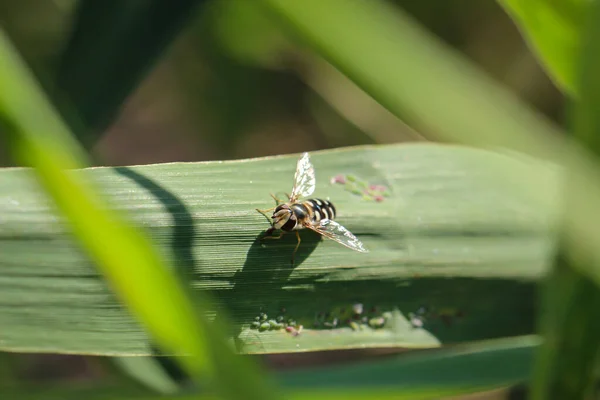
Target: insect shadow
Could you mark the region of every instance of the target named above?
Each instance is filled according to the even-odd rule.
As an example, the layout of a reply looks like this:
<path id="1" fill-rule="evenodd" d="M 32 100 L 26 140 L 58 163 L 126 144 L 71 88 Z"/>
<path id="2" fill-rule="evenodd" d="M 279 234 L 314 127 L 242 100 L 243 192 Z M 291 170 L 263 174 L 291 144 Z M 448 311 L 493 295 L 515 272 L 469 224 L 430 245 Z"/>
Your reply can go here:
<path id="1" fill-rule="evenodd" d="M 226 295 L 231 299 L 237 299 L 230 303 L 229 311 L 234 320 L 239 321 L 247 320 L 252 315 L 258 315 L 262 308 L 269 303 L 268 299 L 279 300 L 290 296 L 284 288 L 288 285 L 292 273 L 303 264 L 321 241 L 321 237 L 316 233 L 309 231 L 300 232 L 301 240 L 301 245 L 296 253 L 294 266 L 291 265 L 291 254 L 297 243 L 296 234 L 286 234 L 279 240 L 260 240 L 264 237 L 266 230 L 256 235 L 249 249 L 243 267 L 230 279 L 233 285 L 232 290 Z M 238 340 L 243 327 L 239 325 L 233 327 L 231 334 L 239 351 L 243 351 L 243 343 Z"/>
<path id="2" fill-rule="evenodd" d="M 297 243 L 295 234 L 287 234 L 277 240 L 264 240 L 265 230 L 256 236 L 248 251 L 244 265 L 232 278 L 233 288 L 233 297 L 238 298 L 255 298 L 250 296 L 259 293 L 264 297 L 264 292 L 276 297 L 288 281 L 290 276 L 295 269 L 301 266 L 315 249 L 321 240 L 318 234 L 311 232 L 301 232 L 302 242 L 296 254 L 293 268 L 291 264 L 291 254 Z M 235 311 L 248 312 L 244 305 L 248 303 L 240 302 L 240 309 Z"/>

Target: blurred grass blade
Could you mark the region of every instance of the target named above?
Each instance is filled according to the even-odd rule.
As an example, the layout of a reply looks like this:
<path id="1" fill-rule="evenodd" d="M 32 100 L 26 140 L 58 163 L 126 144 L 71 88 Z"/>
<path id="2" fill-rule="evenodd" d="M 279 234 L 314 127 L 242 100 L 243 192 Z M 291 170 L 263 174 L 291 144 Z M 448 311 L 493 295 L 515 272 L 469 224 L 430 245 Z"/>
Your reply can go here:
<path id="1" fill-rule="evenodd" d="M 195 291 L 207 291 L 220 301 L 212 309 L 199 303 L 198 310 L 212 317 L 227 309 L 235 327 L 230 334 L 241 353 L 301 352 L 332 349 L 378 347 L 428 348 L 453 343 L 529 334 L 534 331 L 535 282 L 544 275 L 553 244 L 550 231 L 555 216 L 558 175 L 553 165 L 524 158 L 456 146 L 426 144 L 370 146 L 315 152 L 311 155 L 317 174 L 316 196 L 333 200 L 339 213 L 338 220 L 364 242 L 371 252 L 360 255 L 308 231 L 303 233 L 294 268 L 290 267 L 290 254 L 296 244 L 293 235 L 272 243 L 259 241 L 269 223 L 254 209 L 271 207 L 272 201 L 268 194 L 289 191 L 298 155 L 219 162 L 162 164 L 130 167 L 84 169 L 73 173 L 74 177 L 99 184 L 115 209 L 127 212 L 136 226 L 144 227 L 165 256 L 177 260 L 178 271 L 189 278 Z M 137 355 L 153 353 L 149 341 L 115 302 L 85 256 L 80 253 L 50 207 L 46 198 L 33 187 L 27 169 L 0 170 L 0 323 L 4 326 L 1 348 L 28 351 L 78 352 L 111 355 Z M 258 330 L 254 325 L 263 312 L 267 321 L 282 319 L 304 326 L 299 336 L 281 329 Z M 377 201 L 361 189 L 361 184 L 382 186 L 388 192 Z M 13 312 L 12 303 L 26 297 L 28 308 L 19 314 Z M 527 197 L 531 190 L 547 194 L 539 203 Z M 348 184 L 331 183 L 332 178 L 343 175 Z M 360 315 L 352 314 L 356 304 L 363 304 Z M 62 282 L 61 292 L 49 289 Z"/>
<path id="2" fill-rule="evenodd" d="M 597 156 L 600 156 L 600 116 L 598 112 L 600 108 L 600 27 L 598 23 L 600 16 L 600 2 L 592 1 L 589 6 L 586 28 L 582 40 L 582 52 L 577 56 L 581 65 L 578 71 L 578 85 L 580 98 L 574 101 L 571 114 L 571 130 L 573 136 Z"/>
<path id="3" fill-rule="evenodd" d="M 195 309 L 156 249 L 143 233 L 122 222 L 113 211 L 107 209 L 90 184 L 67 170 L 76 166 L 81 162 L 65 150 L 77 149 L 69 139 L 69 134 L 39 91 L 33 79 L 4 36 L 0 36 L 0 58 L 2 62 L 0 71 L 0 121 L 7 136 L 11 154 L 21 163 L 33 166 L 38 179 L 58 208 L 66 217 L 77 239 L 109 279 L 112 286 L 139 319 L 165 348 L 181 356 L 180 360 L 193 376 L 202 381 L 212 381 L 235 376 L 235 383 L 219 384 L 215 387 L 234 399 L 242 387 L 253 390 L 251 396 L 270 397 L 255 372 L 231 353 L 203 314 L 197 319 L 197 311 L 208 305 L 206 298 L 197 303 Z M 30 121 L 39 115 L 48 122 L 47 126 L 34 125 Z M 24 110 L 37 110 L 24 118 Z M 227 367 L 219 364 L 227 360 Z M 18 297 L 22 302 L 27 297 Z"/>
<path id="4" fill-rule="evenodd" d="M 141 383 L 153 391 L 158 393 L 167 394 L 177 393 L 181 389 L 179 383 L 174 380 L 167 374 L 162 366 L 155 357 L 113 357 L 112 362 L 122 371 L 137 382 Z"/>
<path id="5" fill-rule="evenodd" d="M 51 119 L 54 112 L 41 96 L 36 96 L 35 83 L 27 74 L 25 65 L 21 63 L 3 35 L 0 42 L 4 65 L 1 76 L 3 90 L 0 106 L 2 119 L 11 152 L 19 162 L 34 166 L 40 182 L 61 211 L 66 215 L 76 236 L 92 256 L 111 278 L 116 290 L 130 302 L 133 310 L 158 333 L 158 337 L 166 342 L 171 350 L 179 348 L 179 339 L 184 352 L 199 355 L 203 353 L 198 347 L 204 337 L 201 333 L 198 341 L 189 337 L 178 338 L 177 327 L 183 324 L 182 332 L 199 330 L 186 317 L 194 314 L 184 297 L 176 282 L 150 244 L 141 234 L 115 219 L 96 197 L 86 183 L 64 170 L 76 167 L 80 161 L 64 150 L 67 143 L 76 148 L 69 140 L 68 132 L 58 119 Z M 154 304 L 159 310 L 166 307 L 162 313 L 156 313 L 157 317 L 174 318 L 170 321 L 161 321 L 157 326 L 153 326 L 158 318 L 151 316 L 156 310 L 145 306 L 146 301 L 153 299 L 160 288 L 174 291 L 172 299 L 174 304 L 170 302 Z M 23 118 L 23 110 L 34 108 L 52 124 L 45 126 L 29 127 L 26 122 L 37 118 Z M 132 285 L 128 282 L 131 276 L 145 276 L 145 285 Z M 208 370 L 208 361 L 202 356 L 195 365 L 202 370 Z M 147 265 L 150 276 L 143 273 Z M 22 99 L 15 107 L 14 99 Z M 151 287 L 160 282 L 159 286 Z"/>
<path id="6" fill-rule="evenodd" d="M 92 0 L 83 0 L 78 2 L 75 24 L 68 43 L 61 58 L 57 79 L 57 86 L 75 108 L 87 132 L 81 136 L 87 146 L 93 145 L 99 135 L 111 122 L 123 103 L 182 29 L 187 22 L 196 15 L 196 8 L 209 0 L 180 0 L 176 2 L 167 2 L 160 0 L 129 1 L 109 0 L 100 2 Z"/>
<path id="7" fill-rule="evenodd" d="M 582 28 L 585 22 L 585 16 L 588 12 L 592 2 L 588 0 L 533 0 L 529 1 L 513 0 L 498 0 L 517 25 L 526 40 L 530 45 L 534 54 L 538 56 L 542 65 L 546 68 L 551 78 L 556 82 L 557 86 L 571 95 L 575 96 L 579 94 L 576 85 L 577 62 L 581 47 Z"/>
<path id="8" fill-rule="evenodd" d="M 279 374 L 284 388 L 353 388 L 358 390 L 370 387 L 385 387 L 399 389 L 438 388 L 446 390 L 455 389 L 483 390 L 487 388 L 505 386 L 525 381 L 529 378 L 534 351 L 539 345 L 540 339 L 532 336 L 514 338 L 463 345 L 436 350 L 421 351 L 392 357 L 374 362 L 364 362 L 359 364 L 295 371 Z"/>
<path id="9" fill-rule="evenodd" d="M 527 105 L 494 82 L 475 67 L 425 31 L 399 9 L 386 1 L 339 0 L 294 2 L 285 0 L 261 0 L 260 2 L 285 29 L 308 45 L 385 107 L 426 137 L 438 137 L 444 140 L 486 147 L 502 146 L 525 152 L 538 157 L 560 159 L 564 153 L 564 145 L 549 139 L 549 135 L 557 133 L 556 128 L 530 110 Z"/>
<path id="10" fill-rule="evenodd" d="M 545 310 L 543 314 L 542 327 L 546 340 L 540 351 L 537 362 L 533 393 L 533 399 L 582 399 L 596 396 L 598 373 L 597 366 L 600 353 L 600 320 L 597 315 L 600 308 L 600 290 L 589 277 L 583 275 L 580 271 L 586 268 L 593 262 L 589 257 L 564 246 L 559 251 L 554 269 L 549 278 L 545 296 Z M 600 26 L 597 22 L 600 18 L 600 2 L 595 2 L 589 6 L 590 13 L 582 41 L 582 51 L 578 58 L 581 68 L 578 79 L 578 100 L 574 103 L 572 119 L 573 136 L 597 155 L 600 155 L 600 75 Z M 566 196 L 565 207 L 575 207 L 577 203 L 572 199 L 571 182 L 576 181 L 576 173 L 571 172 L 565 190 Z"/>
<path id="11" fill-rule="evenodd" d="M 23 400 L 53 399 L 72 400 L 84 398 L 91 400 L 117 399 L 122 400 L 194 400 L 200 397 L 196 394 L 158 395 L 139 388 L 128 388 L 124 389 L 115 385 L 110 385 L 90 388 L 89 386 L 78 388 L 71 385 L 66 387 L 30 388 L 26 391 L 10 389 L 3 391 L 7 398 Z M 317 390 L 306 389 L 286 392 L 285 399 L 293 400 L 368 400 L 372 399 L 391 400 L 439 400 L 448 399 L 457 400 L 454 396 L 473 394 L 474 390 L 467 388 L 454 388 L 450 389 L 438 388 L 423 388 L 394 390 L 393 388 L 370 388 L 363 390 L 352 390 L 341 388 Z M 221 398 L 210 394 L 203 394 L 201 398 L 205 400 L 217 400 Z"/>
<path id="12" fill-rule="evenodd" d="M 600 307 L 600 295 L 598 287 L 589 278 L 572 268 L 572 262 L 586 262 L 569 253 L 561 253 L 557 256 L 555 269 L 550 275 L 544 291 L 544 307 L 541 326 L 545 341 L 538 354 L 532 388 L 532 398 L 540 400 L 561 399 L 585 399 L 592 398 L 593 391 L 596 390 L 597 373 L 596 369 L 600 334 L 600 323 L 597 318 Z"/>
<path id="13" fill-rule="evenodd" d="M 446 396 L 455 396 L 513 385 L 527 380 L 530 376 L 533 354 L 540 341 L 537 337 L 529 336 L 463 345 L 430 351 L 423 351 L 364 361 L 353 365 L 330 365 L 326 367 L 303 369 L 296 369 L 285 372 L 274 372 L 275 378 L 285 392 L 285 398 L 300 399 L 340 399 L 344 398 L 359 399 L 379 398 L 422 399 L 439 399 Z M 74 389 L 72 382 L 68 387 L 48 388 L 43 385 L 29 385 L 28 393 L 39 393 L 46 390 L 46 395 L 51 394 L 65 400 L 77 398 L 94 398 L 100 394 L 103 399 L 114 390 L 120 390 L 121 398 L 134 395 L 138 399 L 142 391 L 128 383 L 120 388 L 112 388 L 113 380 L 106 383 L 99 382 L 83 391 Z M 166 398 L 183 399 L 193 398 L 192 395 L 180 395 Z M 4 390 L 3 394 L 7 395 L 11 392 Z"/>
<path id="14" fill-rule="evenodd" d="M 122 388 L 116 385 L 110 385 L 95 387 L 75 387 L 72 385 L 64 387 L 30 388 L 26 391 L 10 389 L 3 391 L 7 398 L 23 400 L 54 399 L 67 400 L 84 399 L 95 400 L 115 399 L 124 400 L 194 400 L 200 397 L 196 394 L 185 393 L 174 395 L 159 395 L 140 388 Z M 454 396 L 471 394 L 475 392 L 468 388 L 460 389 L 428 388 L 406 389 L 395 390 L 391 388 L 371 388 L 363 390 L 352 390 L 336 388 L 335 389 L 313 390 L 308 389 L 286 392 L 285 399 L 293 400 L 368 400 L 372 399 L 391 400 L 439 400 L 448 399 L 457 400 Z M 217 400 L 221 398 L 210 394 L 203 394 L 201 398 L 205 400 Z"/>

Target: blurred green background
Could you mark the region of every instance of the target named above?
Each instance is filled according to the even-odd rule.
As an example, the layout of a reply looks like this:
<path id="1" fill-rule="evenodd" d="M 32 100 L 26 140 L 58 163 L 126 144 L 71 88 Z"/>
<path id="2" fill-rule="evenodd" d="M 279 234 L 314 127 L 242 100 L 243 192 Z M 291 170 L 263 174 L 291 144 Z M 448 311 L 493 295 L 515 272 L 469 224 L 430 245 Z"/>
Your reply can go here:
<path id="1" fill-rule="evenodd" d="M 110 109 L 110 101 L 106 100 L 107 113 L 91 132 L 83 129 L 77 135 L 92 153 L 94 165 L 133 165 L 182 161 L 227 160 L 367 144 L 433 140 L 437 132 L 416 132 L 380 105 L 342 74 L 317 55 L 293 42 L 277 25 L 249 1 L 209 0 L 201 3 L 185 23 L 184 29 L 148 69 L 133 92 L 116 111 Z M 560 125 L 563 121 L 564 98 L 539 65 L 511 20 L 496 2 L 458 0 L 426 2 L 387 0 L 406 11 L 417 21 L 522 99 Z M 59 59 L 72 31 L 77 0 L 26 0 L 18 2 L 2 0 L 0 4 L 0 24 L 48 91 L 62 100 L 61 94 L 54 86 L 54 79 L 61 67 Z M 100 359 L 63 355 L 5 355 L 5 365 L 21 379 L 38 381 L 51 380 L 94 380 L 108 375 L 112 367 Z M 261 357 L 270 368 L 283 369 L 289 366 L 322 364 L 333 361 L 347 362 L 376 355 L 378 351 L 351 351 L 325 355 L 319 354 L 271 356 Z M 117 90 L 102 82 L 95 105 L 102 108 L 103 94 Z M 73 109 L 63 102 L 63 115 L 85 121 L 85 115 L 73 116 Z M 12 162 L 0 145 L 0 166 L 12 166 Z"/>
<path id="2" fill-rule="evenodd" d="M 316 55 L 290 42 L 283 33 L 250 2 L 230 1 L 209 1 L 200 6 L 185 27 L 151 69 L 91 147 L 97 165 L 127 165 L 179 161 L 193 161 L 242 158 L 315 150 L 360 144 L 423 140 L 432 136 L 425 132 L 415 133 Z M 389 1 L 404 9 L 431 31 L 550 118 L 558 121 L 562 120 L 563 98 L 536 61 L 511 20 L 496 2 L 453 0 L 439 2 Z M 4 0 L 0 2 L 0 23 L 41 80 L 48 81 L 56 72 L 59 56 L 70 31 L 76 0 L 26 0 L 17 2 Z M 10 164 L 4 153 L 0 159 L 5 166 Z"/>

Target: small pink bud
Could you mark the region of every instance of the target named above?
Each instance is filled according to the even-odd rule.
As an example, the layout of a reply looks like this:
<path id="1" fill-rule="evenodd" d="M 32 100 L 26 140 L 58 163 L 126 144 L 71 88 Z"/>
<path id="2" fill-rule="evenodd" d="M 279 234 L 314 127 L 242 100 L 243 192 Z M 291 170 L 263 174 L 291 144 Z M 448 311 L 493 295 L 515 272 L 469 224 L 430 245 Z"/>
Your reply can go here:
<path id="1" fill-rule="evenodd" d="M 330 181 L 333 184 L 337 183 L 344 184 L 346 183 L 346 178 L 342 175 L 338 175 L 333 177 L 332 177 Z"/>

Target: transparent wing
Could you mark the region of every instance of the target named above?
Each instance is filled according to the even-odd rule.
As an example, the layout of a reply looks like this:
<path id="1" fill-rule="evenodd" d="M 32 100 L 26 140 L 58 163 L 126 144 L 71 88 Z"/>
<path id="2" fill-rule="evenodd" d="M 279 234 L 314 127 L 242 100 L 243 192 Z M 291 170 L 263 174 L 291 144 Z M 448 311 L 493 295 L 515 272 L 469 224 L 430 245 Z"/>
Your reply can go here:
<path id="1" fill-rule="evenodd" d="M 304 153 L 297 163 L 297 167 L 295 175 L 294 184 L 290 198 L 290 201 L 294 202 L 301 197 L 309 197 L 314 191 L 316 183 L 314 168 L 310 160 L 308 153 Z"/>
<path id="2" fill-rule="evenodd" d="M 311 229 L 320 234 L 345 246 L 354 250 L 365 253 L 368 252 L 361 241 L 354 236 L 351 232 L 341 225 L 334 221 L 327 219 L 323 219 L 316 225 L 305 225 L 305 227 Z"/>

